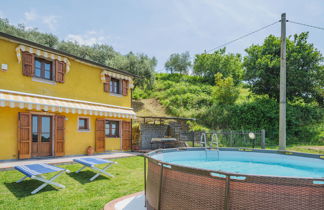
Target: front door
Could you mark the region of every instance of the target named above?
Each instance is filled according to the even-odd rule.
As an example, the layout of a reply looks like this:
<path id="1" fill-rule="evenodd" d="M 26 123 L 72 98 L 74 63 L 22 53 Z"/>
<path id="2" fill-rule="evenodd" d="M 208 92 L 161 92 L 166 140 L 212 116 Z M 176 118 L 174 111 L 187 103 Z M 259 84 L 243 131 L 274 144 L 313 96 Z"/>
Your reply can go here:
<path id="1" fill-rule="evenodd" d="M 122 150 L 131 150 L 131 128 L 132 130 L 131 122 L 123 121 L 122 124 Z"/>
<path id="2" fill-rule="evenodd" d="M 32 157 L 43 157 L 52 156 L 52 140 L 53 142 L 52 135 L 52 117 L 50 116 L 38 115 L 32 115 Z"/>

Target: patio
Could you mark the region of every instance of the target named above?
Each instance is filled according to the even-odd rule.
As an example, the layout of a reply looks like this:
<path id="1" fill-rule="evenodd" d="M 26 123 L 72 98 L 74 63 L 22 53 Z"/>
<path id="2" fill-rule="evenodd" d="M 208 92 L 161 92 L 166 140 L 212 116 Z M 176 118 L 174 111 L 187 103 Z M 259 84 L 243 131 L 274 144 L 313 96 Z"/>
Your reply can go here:
<path id="1" fill-rule="evenodd" d="M 55 158 L 50 158 L 34 159 L 22 160 L 18 160 L 0 161 L 0 171 L 5 170 L 9 170 L 13 169 L 14 166 L 19 166 L 29 164 L 35 164 L 44 163 L 56 165 L 69 164 L 73 163 L 73 159 L 84 157 L 88 157 L 84 155 L 78 155 L 76 156 L 61 157 Z M 110 152 L 112 153 L 108 153 L 95 155 L 91 156 L 94 157 L 105 159 L 109 159 L 122 158 L 136 156 L 140 154 L 141 153 L 131 152 Z"/>

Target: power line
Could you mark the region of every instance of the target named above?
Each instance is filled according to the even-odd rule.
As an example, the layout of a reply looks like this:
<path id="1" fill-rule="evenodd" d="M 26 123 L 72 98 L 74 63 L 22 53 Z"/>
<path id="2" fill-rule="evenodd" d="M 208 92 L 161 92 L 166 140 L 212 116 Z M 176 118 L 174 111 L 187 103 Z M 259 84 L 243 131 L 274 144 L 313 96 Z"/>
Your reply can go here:
<path id="1" fill-rule="evenodd" d="M 280 22 L 280 20 L 275 22 L 274 22 L 268 25 L 262 27 L 256 30 L 249 33 L 243 35 L 235 39 L 225 43 L 214 48 L 207 51 L 205 51 L 205 53 L 213 51 L 220 48 L 225 47 L 225 46 L 237 41 L 251 35 L 267 28 L 271 26 L 276 24 L 276 23 Z"/>
<path id="2" fill-rule="evenodd" d="M 324 30 L 324 28 L 323 27 L 315 26 L 307 24 L 297 22 L 289 20 L 286 22 L 288 22 L 299 25 L 310 27 L 322 30 Z"/>

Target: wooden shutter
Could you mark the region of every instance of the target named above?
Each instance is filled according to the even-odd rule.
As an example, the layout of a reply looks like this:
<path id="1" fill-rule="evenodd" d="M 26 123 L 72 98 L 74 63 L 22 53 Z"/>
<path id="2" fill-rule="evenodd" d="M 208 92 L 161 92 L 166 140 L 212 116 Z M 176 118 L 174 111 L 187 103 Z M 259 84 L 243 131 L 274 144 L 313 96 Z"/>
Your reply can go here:
<path id="1" fill-rule="evenodd" d="M 62 61 L 55 60 L 55 81 L 62 83 L 64 83 L 64 79 L 66 64 Z"/>
<path id="2" fill-rule="evenodd" d="M 123 121 L 122 124 L 122 150 L 131 150 L 131 122 Z"/>
<path id="3" fill-rule="evenodd" d="M 128 80 L 122 80 L 122 94 L 123 96 L 127 96 L 128 92 Z"/>
<path id="4" fill-rule="evenodd" d="M 104 152 L 105 150 L 105 119 L 96 119 L 96 123 L 95 138 L 95 148 L 96 152 Z"/>
<path id="5" fill-rule="evenodd" d="M 104 84 L 104 92 L 110 92 L 110 77 L 107 75 L 105 75 L 105 80 L 106 80 Z"/>
<path id="6" fill-rule="evenodd" d="M 55 118 L 55 124 L 54 129 L 55 133 L 54 134 L 55 140 L 54 144 L 55 146 L 54 150 L 55 154 L 55 156 L 64 156 L 65 154 L 64 146 L 65 142 L 65 116 L 60 115 L 56 115 Z"/>
<path id="7" fill-rule="evenodd" d="M 31 158 L 31 146 L 32 142 L 31 125 L 31 114 L 29 113 L 24 113 L 20 112 L 18 118 L 18 158 L 21 159 Z"/>
<path id="8" fill-rule="evenodd" d="M 34 54 L 27 52 L 22 52 L 22 68 L 23 74 L 24 76 L 28 76 L 32 77 L 34 74 Z"/>

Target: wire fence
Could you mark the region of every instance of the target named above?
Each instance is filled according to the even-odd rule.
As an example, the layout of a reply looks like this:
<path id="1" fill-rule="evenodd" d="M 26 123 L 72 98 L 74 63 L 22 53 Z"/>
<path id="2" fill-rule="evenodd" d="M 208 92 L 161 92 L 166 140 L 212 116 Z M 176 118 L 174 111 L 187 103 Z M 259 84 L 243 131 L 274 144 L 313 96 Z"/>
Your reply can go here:
<path id="1" fill-rule="evenodd" d="M 223 147 L 242 147 L 261 148 L 265 148 L 266 142 L 266 134 L 265 130 L 250 131 L 231 130 L 227 131 L 223 131 L 203 132 L 188 132 L 184 133 L 184 132 L 180 133 L 178 140 L 186 142 L 188 146 L 194 147 L 198 147 L 202 146 L 201 142 L 202 134 L 206 139 L 206 145 L 209 147 L 215 147 L 217 141 L 218 146 Z"/>

